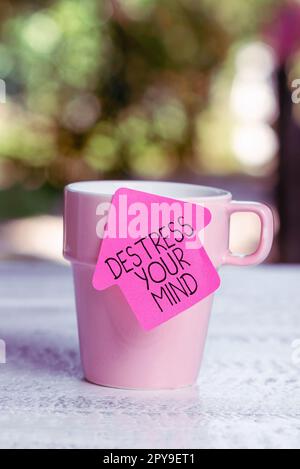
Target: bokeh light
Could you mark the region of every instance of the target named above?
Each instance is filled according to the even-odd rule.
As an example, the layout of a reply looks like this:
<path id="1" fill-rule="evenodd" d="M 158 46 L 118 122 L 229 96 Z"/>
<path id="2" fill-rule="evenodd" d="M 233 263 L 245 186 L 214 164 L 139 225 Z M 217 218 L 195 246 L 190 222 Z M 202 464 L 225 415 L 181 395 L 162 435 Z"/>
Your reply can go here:
<path id="1" fill-rule="evenodd" d="M 262 42 L 253 39 L 276 4 L 276 0 L 233 1 L 220 3 L 216 0 L 163 0 L 54 0 L 50 2 L 36 2 L 29 0 L 25 3 L 4 1 L 1 5 L 0 79 L 4 79 L 7 89 L 6 105 L 0 107 L 0 186 L 13 198 L 15 188 L 39 189 L 55 198 L 64 185 L 76 179 L 84 179 L 136 177 L 162 179 L 177 178 L 187 170 L 197 174 L 269 173 L 277 146 L 274 133 L 264 125 L 272 125 L 277 116 L 276 99 L 272 85 L 274 57 L 271 49 Z M 255 145 L 250 141 L 254 133 L 261 143 Z"/>
<path id="2" fill-rule="evenodd" d="M 251 170 L 255 168 L 259 169 L 264 166 L 272 162 L 278 150 L 278 141 L 275 132 L 268 125 L 260 123 L 260 124 L 245 125 L 237 126 L 234 132 L 233 139 L 233 149 L 238 159 Z"/>

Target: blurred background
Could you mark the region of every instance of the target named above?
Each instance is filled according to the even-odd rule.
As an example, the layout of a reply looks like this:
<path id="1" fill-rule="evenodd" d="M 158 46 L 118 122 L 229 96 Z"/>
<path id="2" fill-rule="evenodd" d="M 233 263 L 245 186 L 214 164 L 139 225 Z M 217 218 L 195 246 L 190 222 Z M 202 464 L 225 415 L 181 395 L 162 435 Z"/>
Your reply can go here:
<path id="1" fill-rule="evenodd" d="M 217 186 L 231 191 L 236 199 L 264 201 L 273 206 L 276 217 L 276 241 L 269 262 L 300 262 L 300 106 L 292 96 L 297 95 L 296 80 L 300 78 L 300 1 L 278 0 L 154 0 L 1 0 L 0 19 L 0 259 L 23 258 L 48 259 L 62 263 L 62 192 L 64 185 L 74 181 L 112 178 L 170 180 Z M 254 215 L 240 214 L 232 218 L 231 250 L 248 254 L 255 249 L 259 236 L 259 223 Z"/>

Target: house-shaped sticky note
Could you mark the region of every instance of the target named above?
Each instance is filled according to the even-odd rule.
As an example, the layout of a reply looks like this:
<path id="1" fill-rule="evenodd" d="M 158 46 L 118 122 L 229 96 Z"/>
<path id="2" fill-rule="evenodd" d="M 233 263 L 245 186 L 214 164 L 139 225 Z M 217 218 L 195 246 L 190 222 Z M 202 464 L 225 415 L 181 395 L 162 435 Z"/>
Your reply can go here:
<path id="1" fill-rule="evenodd" d="M 221 283 L 217 272 L 200 241 L 199 233 L 202 229 L 205 239 L 205 227 L 211 222 L 211 214 L 208 209 L 198 204 L 124 188 L 117 191 L 113 196 L 103 228 L 102 239 L 99 256 L 93 279 L 94 289 L 102 290 L 117 284 L 144 330 L 149 330 L 183 312 L 187 314 L 190 307 L 214 292 Z"/>

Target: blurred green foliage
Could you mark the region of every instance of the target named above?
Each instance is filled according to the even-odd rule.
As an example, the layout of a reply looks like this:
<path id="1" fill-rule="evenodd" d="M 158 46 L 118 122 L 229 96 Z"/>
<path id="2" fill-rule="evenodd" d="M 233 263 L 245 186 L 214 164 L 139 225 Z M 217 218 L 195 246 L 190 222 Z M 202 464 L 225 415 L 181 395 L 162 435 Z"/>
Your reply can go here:
<path id="1" fill-rule="evenodd" d="M 0 107 L 0 186 L 7 189 L 18 183 L 27 188 L 39 188 L 45 185 L 59 188 L 70 181 L 103 177 L 133 176 L 162 178 L 168 176 L 185 164 L 204 170 L 209 166 L 203 156 L 203 150 L 209 155 L 210 140 L 213 136 L 207 123 L 213 118 L 209 108 L 215 83 L 223 83 L 230 75 L 230 52 L 241 41 L 254 34 L 277 2 L 273 0 L 229 0 L 222 2 L 215 0 L 96 0 L 15 1 L 1 0 L 0 77 L 6 81 L 8 96 L 7 104 Z"/>

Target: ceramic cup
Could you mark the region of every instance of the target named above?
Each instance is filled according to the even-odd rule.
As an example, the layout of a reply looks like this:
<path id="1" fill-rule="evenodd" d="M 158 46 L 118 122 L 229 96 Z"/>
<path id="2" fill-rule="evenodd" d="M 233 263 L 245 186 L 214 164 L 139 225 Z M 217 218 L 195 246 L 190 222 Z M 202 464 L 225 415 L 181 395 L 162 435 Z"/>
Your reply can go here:
<path id="1" fill-rule="evenodd" d="M 92 285 L 92 279 L 99 252 L 101 241 L 95 232 L 98 219 L 97 208 L 101 202 L 109 202 L 117 188 L 125 187 L 164 196 L 198 203 L 208 208 L 212 215 L 212 220 L 205 230 L 204 246 L 214 265 L 218 269 L 223 265 L 247 266 L 261 263 L 267 256 L 271 248 L 273 237 L 273 216 L 269 207 L 260 203 L 232 201 L 231 193 L 223 190 L 209 187 L 176 183 L 125 181 L 100 181 L 98 182 L 81 182 L 68 185 L 65 190 L 64 238 L 64 255 L 72 264 L 74 278 L 77 314 L 81 355 L 84 373 L 87 380 L 96 384 L 121 388 L 148 389 L 164 389 L 177 388 L 193 384 L 197 378 L 202 360 L 213 299 L 211 295 L 177 316 L 150 331 L 143 330 L 118 287 L 114 286 L 102 291 L 95 290 Z M 232 254 L 229 249 L 229 239 L 230 217 L 234 212 L 252 212 L 259 216 L 261 224 L 261 232 L 259 244 L 256 251 L 250 255 L 244 256 Z"/>

